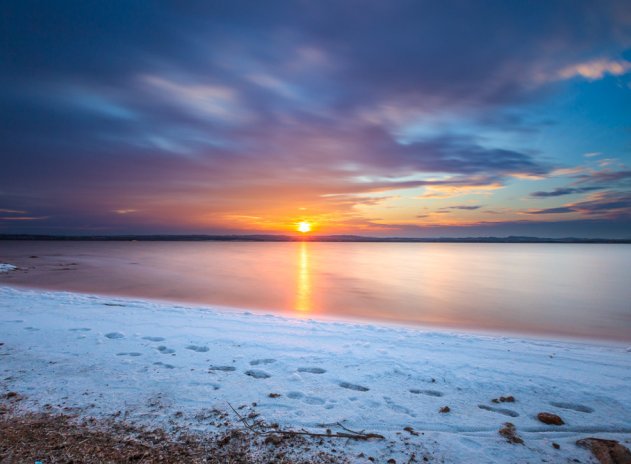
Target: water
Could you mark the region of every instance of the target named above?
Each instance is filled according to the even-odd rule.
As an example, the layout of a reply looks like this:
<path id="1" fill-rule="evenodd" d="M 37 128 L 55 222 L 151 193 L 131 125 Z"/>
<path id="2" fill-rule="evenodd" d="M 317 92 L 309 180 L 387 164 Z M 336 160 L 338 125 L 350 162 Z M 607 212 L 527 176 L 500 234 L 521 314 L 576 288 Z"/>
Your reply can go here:
<path id="1" fill-rule="evenodd" d="M 0 283 L 116 295 L 150 298 L 271 311 L 302 317 L 356 319 L 493 331 L 631 341 L 631 245 L 559 244 L 485 244 L 197 242 L 0 242 L 0 261 L 16 264 L 29 271 L 0 275 Z"/>

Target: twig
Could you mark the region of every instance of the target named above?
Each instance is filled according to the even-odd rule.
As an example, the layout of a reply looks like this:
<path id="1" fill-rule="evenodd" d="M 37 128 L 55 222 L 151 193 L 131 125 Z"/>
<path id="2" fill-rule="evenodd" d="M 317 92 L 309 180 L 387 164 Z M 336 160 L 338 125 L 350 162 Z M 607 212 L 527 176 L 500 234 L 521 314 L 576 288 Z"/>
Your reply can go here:
<path id="1" fill-rule="evenodd" d="M 242 422 L 247 429 L 257 435 L 269 435 L 306 436 L 316 437 L 337 438 L 342 438 L 359 440 L 380 439 L 384 439 L 384 436 L 374 433 L 364 433 L 364 431 L 358 432 L 349 429 L 338 422 L 339 423 L 335 423 L 347 432 L 327 433 L 310 432 L 303 429 L 299 430 L 287 430 L 271 429 L 273 430 L 268 429 L 262 421 L 258 421 L 252 424 L 249 423 L 246 418 L 239 414 L 235 408 L 228 402 L 229 406 L 238 418 L 240 422 Z"/>

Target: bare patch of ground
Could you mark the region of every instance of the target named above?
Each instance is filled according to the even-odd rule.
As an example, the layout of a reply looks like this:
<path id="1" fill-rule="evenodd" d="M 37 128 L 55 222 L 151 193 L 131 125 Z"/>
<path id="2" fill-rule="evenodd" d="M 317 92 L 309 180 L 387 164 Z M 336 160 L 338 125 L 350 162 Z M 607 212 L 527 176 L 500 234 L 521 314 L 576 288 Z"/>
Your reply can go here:
<path id="1" fill-rule="evenodd" d="M 317 442 L 304 437 L 289 437 L 279 436 L 274 440 L 234 428 L 220 433 L 201 435 L 186 433 L 168 433 L 164 430 L 139 427 L 114 418 L 106 419 L 78 419 L 73 415 L 42 413 L 20 413 L 7 406 L 0 406 L 0 463 L 7 464 L 42 461 L 48 464 L 79 462 L 87 464 L 106 463 L 162 463 L 253 464 L 274 462 L 279 464 L 334 463 L 348 462 L 344 457 L 316 450 Z"/>

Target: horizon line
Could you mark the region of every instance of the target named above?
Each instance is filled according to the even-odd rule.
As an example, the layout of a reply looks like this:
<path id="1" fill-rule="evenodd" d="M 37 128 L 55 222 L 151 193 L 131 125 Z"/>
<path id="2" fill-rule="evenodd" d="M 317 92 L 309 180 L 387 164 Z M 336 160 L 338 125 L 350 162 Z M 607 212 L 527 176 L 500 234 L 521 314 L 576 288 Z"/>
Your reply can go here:
<path id="1" fill-rule="evenodd" d="M 134 241 L 260 241 L 295 242 L 406 242 L 450 242 L 489 243 L 631 243 L 631 237 L 623 238 L 610 238 L 562 237 L 558 238 L 531 236 L 510 235 L 506 236 L 474 236 L 452 237 L 405 237 L 397 236 L 379 237 L 348 234 L 314 235 L 282 234 L 0 234 L 0 240 L 38 240 L 53 241 L 57 240 L 80 241 Z"/>

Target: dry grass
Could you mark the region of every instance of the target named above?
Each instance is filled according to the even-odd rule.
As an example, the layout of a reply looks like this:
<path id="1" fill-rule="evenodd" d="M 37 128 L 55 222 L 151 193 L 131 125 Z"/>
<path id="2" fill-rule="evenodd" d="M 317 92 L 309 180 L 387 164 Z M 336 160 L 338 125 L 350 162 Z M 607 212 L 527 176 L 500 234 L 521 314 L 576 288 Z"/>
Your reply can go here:
<path id="1" fill-rule="evenodd" d="M 47 464 L 64 463 L 170 463 L 249 464 L 274 462 L 281 464 L 316 463 L 336 463 L 345 462 L 344 458 L 317 451 L 318 443 L 302 437 L 279 437 L 274 440 L 266 440 L 240 429 L 230 429 L 224 432 L 205 436 L 180 433 L 176 435 L 167 433 L 163 430 L 138 427 L 115 419 L 101 420 L 92 419 L 80 420 L 68 415 L 43 413 L 18 413 L 0 405 L 0 463 L 5 464 L 42 462 Z"/>

